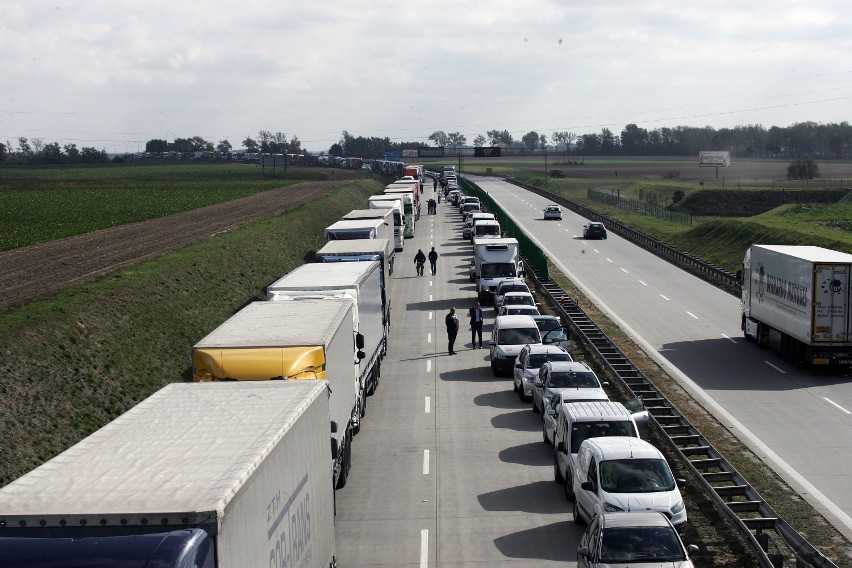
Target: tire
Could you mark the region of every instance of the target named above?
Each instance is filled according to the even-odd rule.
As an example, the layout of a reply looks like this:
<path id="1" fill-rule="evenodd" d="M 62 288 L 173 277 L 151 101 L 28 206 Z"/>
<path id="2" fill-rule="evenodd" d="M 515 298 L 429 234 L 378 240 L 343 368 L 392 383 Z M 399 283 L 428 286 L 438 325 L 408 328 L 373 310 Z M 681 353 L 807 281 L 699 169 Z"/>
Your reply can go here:
<path id="1" fill-rule="evenodd" d="M 555 483 L 562 484 L 560 483 L 565 483 L 565 479 L 564 479 L 558 466 L 558 462 L 554 456 L 554 479 Z"/>
<path id="2" fill-rule="evenodd" d="M 532 408 L 533 413 L 539 414 L 539 410 L 538 408 L 535 404 L 535 401 L 533 401 Z"/>
<path id="3" fill-rule="evenodd" d="M 499 376 L 499 373 L 496 366 L 495 362 L 492 359 L 491 364 L 491 369 L 494 376 Z"/>
<path id="4" fill-rule="evenodd" d="M 517 390 L 519 398 L 522 403 L 528 402 L 528 400 L 524 393 L 523 387 L 522 386 Z"/>
<path id="5" fill-rule="evenodd" d="M 566 477 L 564 493 L 567 501 L 571 502 L 575 502 L 575 496 L 573 490 L 573 476 L 571 471 L 569 467 L 566 473 Z"/>
<path id="6" fill-rule="evenodd" d="M 513 391 L 516 393 L 520 392 L 519 391 L 518 385 L 515 382 L 513 378 Z"/>
<path id="7" fill-rule="evenodd" d="M 542 422 L 542 433 L 543 441 L 546 445 L 550 445 L 550 441 L 547 435 L 546 428 L 546 423 L 543 419 Z"/>
<path id="8" fill-rule="evenodd" d="M 573 515 L 573 521 L 575 525 L 582 526 L 586 524 L 580 515 L 579 512 L 577 503 L 575 498 L 573 505 L 573 509 L 572 507 Z"/>

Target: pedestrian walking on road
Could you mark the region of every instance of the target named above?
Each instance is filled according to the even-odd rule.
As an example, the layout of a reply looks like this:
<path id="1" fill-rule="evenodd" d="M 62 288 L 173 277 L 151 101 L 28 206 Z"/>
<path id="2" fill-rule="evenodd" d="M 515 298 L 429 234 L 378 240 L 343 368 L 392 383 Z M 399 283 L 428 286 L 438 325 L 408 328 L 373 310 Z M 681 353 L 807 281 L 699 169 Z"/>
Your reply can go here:
<path id="1" fill-rule="evenodd" d="M 432 247 L 428 257 L 430 264 L 431 271 L 433 276 L 436 274 L 436 265 L 438 257 L 439 256 L 434 247 Z"/>
<path id="2" fill-rule="evenodd" d="M 422 249 L 419 249 L 414 258 L 414 262 L 416 266 L 416 269 L 418 276 L 422 276 L 423 274 L 426 258 L 425 254 L 423 253 Z"/>
<path id="3" fill-rule="evenodd" d="M 437 181 L 434 177 L 433 179 L 433 192 L 436 192 L 437 188 Z"/>
<path id="4" fill-rule="evenodd" d="M 469 314 L 472 337 L 472 348 L 477 348 L 476 338 L 478 334 L 479 342 L 479 348 L 483 348 L 482 341 L 483 317 L 483 313 L 479 302 L 476 302 L 469 310 Z"/>
<path id="5" fill-rule="evenodd" d="M 459 322 L 458 318 L 455 314 L 455 308 L 451 306 L 449 313 L 445 316 L 445 321 L 447 329 L 448 341 L 448 349 L 449 355 L 455 355 L 454 345 L 459 328 Z"/>

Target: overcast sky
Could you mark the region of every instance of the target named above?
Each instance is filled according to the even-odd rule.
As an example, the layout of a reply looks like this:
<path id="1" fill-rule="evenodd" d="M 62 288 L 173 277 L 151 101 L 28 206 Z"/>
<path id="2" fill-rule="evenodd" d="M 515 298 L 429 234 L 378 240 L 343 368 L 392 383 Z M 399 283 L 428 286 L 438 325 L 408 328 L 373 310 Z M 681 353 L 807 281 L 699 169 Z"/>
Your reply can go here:
<path id="1" fill-rule="evenodd" d="M 148 139 L 201 136 L 215 143 L 226 138 L 235 148 L 262 129 L 298 136 L 308 150 L 327 150 L 344 129 L 353 135 L 425 142 L 433 131 L 462 132 L 469 141 L 490 129 L 509 130 L 517 140 L 532 129 L 548 136 L 555 130 L 585 134 L 608 128 L 618 135 L 628 122 L 649 129 L 676 125 L 724 127 L 752 124 L 784 126 L 803 121 L 848 122 L 852 105 L 852 20 L 848 0 L 781 0 L 717 1 L 594 0 L 590 2 L 543 0 L 432 1 L 234 1 L 0 0 L 0 140 L 16 147 L 18 137 L 122 151 L 143 150 Z"/>

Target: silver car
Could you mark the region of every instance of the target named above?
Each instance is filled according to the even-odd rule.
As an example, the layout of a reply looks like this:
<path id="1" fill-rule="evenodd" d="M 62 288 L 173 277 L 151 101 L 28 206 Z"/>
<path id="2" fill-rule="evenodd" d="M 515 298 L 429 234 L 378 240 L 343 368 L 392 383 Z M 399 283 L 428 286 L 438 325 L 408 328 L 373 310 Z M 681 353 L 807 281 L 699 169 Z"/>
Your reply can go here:
<path id="1" fill-rule="evenodd" d="M 549 405 L 554 394 L 560 392 L 568 395 L 563 397 L 567 403 L 570 397 L 571 401 L 594 400 L 608 400 L 608 396 L 604 393 L 603 386 L 591 369 L 584 362 L 546 362 L 540 369 L 538 377 L 534 380 L 533 407 L 534 412 L 543 412 L 545 406 Z"/>
<path id="2" fill-rule="evenodd" d="M 540 367 L 547 361 L 572 361 L 572 357 L 561 348 L 555 345 L 546 345 L 536 344 L 525 346 L 517 357 L 513 373 L 513 387 L 522 402 L 527 402 L 532 398 L 534 389 L 533 383 L 539 372 Z"/>
<path id="3" fill-rule="evenodd" d="M 561 208 L 557 205 L 549 205 L 544 209 L 543 216 L 544 220 L 562 220 L 562 213 Z"/>
<path id="4" fill-rule="evenodd" d="M 580 540 L 577 559 L 578 567 L 589 568 L 611 568 L 644 566 L 669 566 L 673 568 L 690 568 L 694 566 L 689 557 L 691 553 L 698 551 L 698 547 L 694 545 L 685 546 L 669 520 L 664 514 L 657 512 L 601 512 L 593 518 Z"/>

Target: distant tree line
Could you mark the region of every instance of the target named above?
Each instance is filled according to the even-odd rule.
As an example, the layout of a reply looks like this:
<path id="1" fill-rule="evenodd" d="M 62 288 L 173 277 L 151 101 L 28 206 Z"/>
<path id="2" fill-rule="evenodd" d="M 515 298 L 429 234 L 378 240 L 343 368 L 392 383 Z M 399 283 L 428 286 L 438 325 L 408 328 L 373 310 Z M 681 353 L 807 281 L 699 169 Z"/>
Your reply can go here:
<path id="1" fill-rule="evenodd" d="M 581 134 L 565 131 L 551 132 L 550 142 L 566 154 L 642 156 L 695 156 L 701 150 L 726 150 L 736 157 L 751 157 L 793 159 L 852 159 L 852 126 L 845 121 L 840 123 L 801 122 L 785 127 L 750 125 L 725 128 L 678 126 L 647 130 L 633 123 L 626 125 L 618 135 L 608 128 L 602 128 L 599 133 Z M 89 147 L 77 148 L 76 144 L 44 143 L 43 139 L 19 137 L 16 150 L 10 141 L 0 145 L 0 163 L 27 164 L 103 163 L 111 160 L 106 150 Z M 329 148 L 328 153 L 334 156 L 379 159 L 387 153 L 397 153 L 422 146 L 422 142 L 393 141 L 389 138 L 355 136 L 344 130 L 340 139 Z M 171 142 L 161 139 L 146 141 L 145 152 L 158 154 L 171 153 L 217 152 L 224 154 L 234 150 L 227 138 L 215 144 L 199 136 L 187 138 L 176 138 Z M 545 151 L 549 145 L 546 134 L 530 131 L 517 142 L 509 131 L 494 129 L 478 135 L 473 140 L 473 146 L 521 147 L 532 153 Z M 262 129 L 255 138 L 247 137 L 241 143 L 247 152 L 295 154 L 305 153 L 298 137 Z M 439 130 L 432 133 L 427 139 L 437 146 L 456 148 L 467 144 L 467 137 L 459 132 L 447 133 Z M 123 156 L 113 156 L 113 161 L 121 161 Z"/>
<path id="2" fill-rule="evenodd" d="M 772 127 L 768 129 L 760 125 L 750 125 L 716 129 L 709 126 L 701 127 L 679 126 L 647 130 L 635 124 L 627 124 L 618 136 L 609 128 L 602 128 L 599 133 L 580 134 L 564 131 L 552 132 L 550 142 L 570 151 L 587 155 L 664 156 L 694 156 L 703 150 L 725 150 L 737 157 L 844 159 L 852 158 L 852 126 L 845 121 L 840 123 L 819 124 L 814 122 L 797 123 L 787 127 Z M 547 136 L 531 130 L 517 142 L 507 130 L 494 129 L 479 135 L 473 141 L 474 146 L 486 145 L 524 148 L 531 152 L 546 149 L 548 141 Z M 435 131 L 428 138 L 438 146 L 456 147 L 465 143 L 465 137 L 458 133 L 446 134 L 442 131 Z"/>

